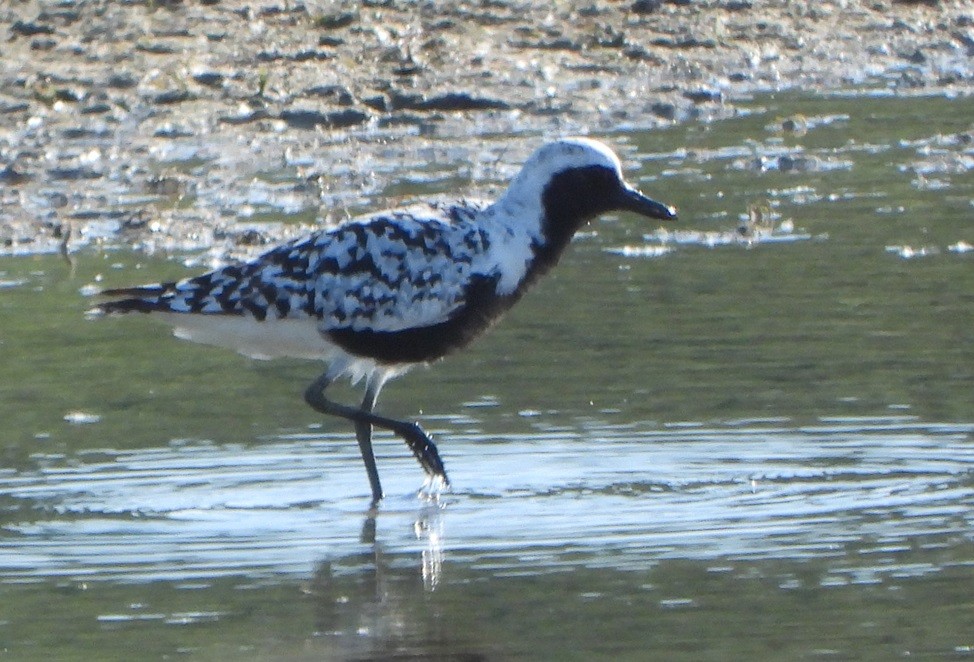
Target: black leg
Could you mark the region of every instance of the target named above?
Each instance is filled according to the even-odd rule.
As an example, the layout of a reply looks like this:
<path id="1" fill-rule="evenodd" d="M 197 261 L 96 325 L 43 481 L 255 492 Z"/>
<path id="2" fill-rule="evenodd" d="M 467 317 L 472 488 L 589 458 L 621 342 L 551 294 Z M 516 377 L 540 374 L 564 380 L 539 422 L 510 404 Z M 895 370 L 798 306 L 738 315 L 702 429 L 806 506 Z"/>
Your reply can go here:
<path id="1" fill-rule="evenodd" d="M 373 505 L 382 499 L 383 495 L 372 446 L 372 437 L 373 427 L 372 423 L 358 419 L 355 423 L 356 436 L 369 479 L 373 497 Z M 367 413 L 372 413 L 381 385 L 381 380 L 369 380 L 360 410 Z"/>
<path id="2" fill-rule="evenodd" d="M 440 478 L 445 484 L 449 484 L 441 458 L 433 441 L 418 424 L 394 419 L 375 414 L 371 410 L 377 396 L 381 383 L 368 385 L 362 408 L 356 408 L 334 402 L 325 398 L 324 392 L 331 382 L 329 375 L 325 372 L 305 390 L 305 400 L 315 410 L 324 414 L 339 416 L 355 423 L 357 436 L 372 488 L 374 503 L 383 498 L 371 444 L 371 426 L 377 426 L 391 431 L 399 436 L 405 441 L 427 475 Z"/>

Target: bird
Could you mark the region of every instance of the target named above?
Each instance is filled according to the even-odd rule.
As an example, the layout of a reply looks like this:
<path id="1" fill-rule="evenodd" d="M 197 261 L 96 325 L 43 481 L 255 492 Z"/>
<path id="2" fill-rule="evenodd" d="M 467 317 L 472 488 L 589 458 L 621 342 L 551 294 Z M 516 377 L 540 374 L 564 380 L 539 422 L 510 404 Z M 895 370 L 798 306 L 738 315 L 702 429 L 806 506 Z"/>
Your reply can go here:
<path id="1" fill-rule="evenodd" d="M 494 203 L 468 199 L 430 201 L 356 217 L 273 247 L 257 257 L 177 281 L 100 291 L 106 299 L 90 310 L 96 314 L 144 312 L 171 325 L 177 338 L 228 348 L 258 359 L 285 357 L 325 361 L 326 369 L 305 389 L 304 400 L 315 411 L 351 421 L 369 480 L 373 507 L 382 500 L 383 492 L 372 446 L 373 427 L 385 429 L 403 439 L 430 480 L 449 486 L 444 464 L 432 437 L 417 423 L 383 416 L 374 409 L 384 383 L 417 365 L 428 364 L 462 348 L 491 328 L 562 256 L 576 232 L 600 215 L 618 210 L 668 222 L 677 218 L 676 209 L 647 196 L 625 181 L 620 160 L 606 144 L 589 138 L 570 137 L 543 144 L 528 159 Z M 333 382 L 346 377 L 354 384 L 364 380 L 364 398 L 357 407 L 329 400 L 324 393 Z"/>

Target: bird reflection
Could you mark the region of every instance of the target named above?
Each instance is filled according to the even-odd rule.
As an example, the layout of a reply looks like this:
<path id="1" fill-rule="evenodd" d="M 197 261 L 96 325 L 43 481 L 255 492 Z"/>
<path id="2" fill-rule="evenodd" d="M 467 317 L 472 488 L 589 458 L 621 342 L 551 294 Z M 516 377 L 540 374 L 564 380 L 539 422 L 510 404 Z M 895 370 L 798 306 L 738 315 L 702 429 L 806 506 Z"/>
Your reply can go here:
<path id="1" fill-rule="evenodd" d="M 346 556 L 322 561 L 308 587 L 308 593 L 313 596 L 315 609 L 315 636 L 345 659 L 384 659 L 401 656 L 472 660 L 486 659 L 460 640 L 444 620 L 440 602 L 432 598 L 443 577 L 443 543 L 442 504 L 431 496 L 416 515 L 412 529 L 421 549 L 387 552 L 377 537 L 377 512 L 373 509 L 365 516 L 360 533 L 361 550 Z"/>
<path id="2" fill-rule="evenodd" d="M 424 589 L 431 592 L 436 588 L 440 577 L 443 559 L 442 524 L 440 513 L 442 508 L 438 495 L 421 495 L 426 501 L 413 524 L 414 534 L 417 540 L 425 543 L 421 556 L 421 573 Z M 361 542 L 372 547 L 375 567 L 378 573 L 381 559 L 381 548 L 376 539 L 377 525 L 376 521 L 377 507 L 371 507 L 362 525 L 360 537 Z"/>
<path id="3" fill-rule="evenodd" d="M 430 592 L 434 591 L 438 584 L 441 574 L 443 558 L 442 527 L 439 517 L 433 518 L 424 518 L 417 520 L 414 524 L 414 532 L 418 540 L 424 540 L 426 544 L 422 552 L 422 574 L 424 589 Z"/>

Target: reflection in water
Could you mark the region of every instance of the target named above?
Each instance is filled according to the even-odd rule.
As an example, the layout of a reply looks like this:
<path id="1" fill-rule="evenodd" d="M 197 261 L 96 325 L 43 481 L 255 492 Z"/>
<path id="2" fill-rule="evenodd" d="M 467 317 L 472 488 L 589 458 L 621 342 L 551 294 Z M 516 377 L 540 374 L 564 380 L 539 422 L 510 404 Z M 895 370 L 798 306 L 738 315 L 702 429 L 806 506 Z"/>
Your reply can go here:
<path id="1" fill-rule="evenodd" d="M 428 591 L 435 590 L 440 580 L 444 558 L 442 532 L 442 525 L 439 515 L 439 508 L 435 506 L 428 511 L 428 515 L 414 522 L 414 529 L 417 539 L 424 540 L 426 544 L 422 552 L 422 575 L 424 588 Z"/>
<path id="2" fill-rule="evenodd" d="M 388 554 L 377 536 L 377 512 L 370 512 L 363 522 L 360 541 L 363 547 L 358 554 L 327 559 L 319 562 L 306 591 L 314 601 L 314 638 L 326 640 L 328 650 L 339 650 L 346 659 L 387 659 L 392 656 L 454 656 L 448 659 L 459 659 L 457 651 L 469 650 L 469 646 L 458 633 L 453 633 L 445 626 L 427 597 L 436 587 L 442 573 L 443 553 L 440 517 L 442 505 L 432 501 L 423 505 L 414 524 L 416 538 L 423 548 L 416 554 Z M 467 652 L 461 659 L 476 660 L 484 656 Z"/>
<path id="3" fill-rule="evenodd" d="M 456 464 L 455 491 L 436 503 L 416 500 L 414 467 L 393 438 L 381 438 L 379 451 L 391 496 L 377 513 L 368 513 L 353 441 L 316 435 L 246 447 L 185 443 L 169 448 L 39 458 L 36 470 L 1 476 L 0 574 L 5 601 L 22 609 L 18 588 L 30 582 L 38 613 L 52 613 L 51 586 L 92 585 L 80 594 L 121 593 L 87 610 L 75 606 L 73 632 L 87 632 L 96 613 L 105 641 L 122 649 L 126 637 L 177 642 L 161 652 L 174 654 L 186 635 L 172 632 L 182 622 L 212 628 L 215 641 L 234 637 L 276 646 L 286 632 L 295 641 L 283 653 L 275 646 L 262 659 L 386 659 L 397 656 L 528 657 L 537 650 L 571 654 L 567 643 L 585 637 L 579 648 L 611 655 L 610 641 L 624 650 L 697 650 L 693 632 L 706 632 L 715 650 L 728 641 L 748 643 L 763 614 L 776 615 L 763 626 L 772 640 L 787 632 L 789 660 L 820 650 L 858 651 L 864 635 L 900 643 L 902 622 L 936 633 L 934 652 L 970 644 L 957 622 L 971 594 L 971 546 L 974 527 L 974 425 L 927 424 L 908 418 L 822 420 L 807 427 L 783 421 L 740 421 L 723 425 L 615 426 L 588 421 L 551 428 L 543 415 L 535 429 L 520 435 L 442 434 Z M 286 611 L 288 619 L 264 621 L 260 609 Z M 170 605 L 160 599 L 159 585 L 178 587 Z M 931 607 L 918 616 L 905 606 L 915 600 Z M 295 588 L 313 576 L 307 595 Z M 862 615 L 864 599 L 876 607 Z M 913 648 L 890 646 L 891 655 Z M 230 651 L 216 659 L 239 659 Z"/>
<path id="4" fill-rule="evenodd" d="M 620 569 L 649 568 L 663 559 L 801 559 L 836 556 L 855 566 L 860 551 L 926 536 L 969 541 L 974 515 L 967 505 L 974 497 L 970 476 L 974 460 L 971 424 L 929 424 L 905 417 L 824 419 L 816 425 L 788 427 L 781 421 L 738 421 L 722 425 L 620 426 L 587 421 L 576 427 L 539 428 L 529 433 L 486 439 L 480 434 L 449 433 L 449 452 L 458 467 L 453 494 L 417 499 L 411 466 L 391 437 L 380 437 L 380 459 L 390 477 L 389 498 L 357 528 L 366 499 L 356 472 L 359 460 L 345 437 L 309 434 L 249 448 L 183 442 L 168 448 L 87 453 L 79 461 L 40 456 L 37 471 L 0 475 L 5 504 L 0 580 L 21 581 L 48 576 L 119 580 L 202 579 L 228 575 L 304 575 L 331 550 L 365 543 L 395 554 L 414 554 L 417 578 L 430 591 L 442 583 L 444 559 L 487 565 L 499 574 L 533 574 L 579 564 Z"/>

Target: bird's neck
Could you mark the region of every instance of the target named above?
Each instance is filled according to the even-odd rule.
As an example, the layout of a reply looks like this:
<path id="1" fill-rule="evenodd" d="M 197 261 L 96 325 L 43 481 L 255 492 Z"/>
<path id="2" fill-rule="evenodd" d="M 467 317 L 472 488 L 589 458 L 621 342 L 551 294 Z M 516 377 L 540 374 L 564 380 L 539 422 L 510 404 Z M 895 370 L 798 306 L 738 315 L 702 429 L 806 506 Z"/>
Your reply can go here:
<path id="1" fill-rule="evenodd" d="M 496 263 L 501 266 L 500 270 L 501 276 L 497 284 L 497 292 L 502 295 L 512 294 L 517 289 L 517 297 L 553 267 L 558 262 L 577 230 L 587 223 L 591 215 L 580 216 L 571 207 L 557 206 L 548 208 L 539 201 L 529 201 L 506 196 L 497 202 L 488 214 L 489 235 Z"/>
<path id="2" fill-rule="evenodd" d="M 534 258 L 528 269 L 526 280 L 528 285 L 532 283 L 545 274 L 558 263 L 577 231 L 586 225 L 590 219 L 577 217 L 573 215 L 567 218 L 560 218 L 547 215 L 542 219 L 541 228 L 541 240 L 533 245 Z"/>

